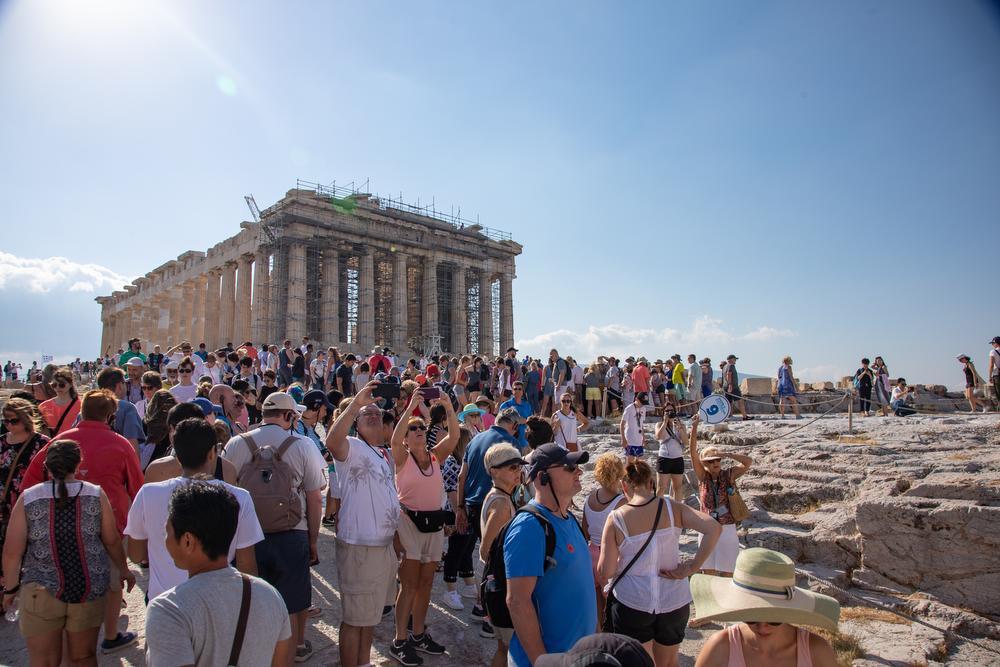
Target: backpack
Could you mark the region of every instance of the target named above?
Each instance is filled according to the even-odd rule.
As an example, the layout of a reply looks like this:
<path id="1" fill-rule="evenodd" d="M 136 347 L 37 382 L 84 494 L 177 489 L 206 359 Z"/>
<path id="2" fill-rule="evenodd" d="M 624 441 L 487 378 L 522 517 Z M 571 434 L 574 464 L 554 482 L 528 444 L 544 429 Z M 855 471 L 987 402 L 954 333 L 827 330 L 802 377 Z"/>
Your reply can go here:
<path id="1" fill-rule="evenodd" d="M 250 493 L 259 522 L 264 533 L 275 533 L 294 529 L 302 518 L 302 508 L 298 491 L 293 484 L 293 470 L 282 457 L 297 439 L 298 435 L 291 435 L 283 441 L 277 449 L 267 446 L 260 448 L 249 434 L 239 435 L 246 443 L 252 458 L 240 468 L 236 483 Z"/>
<path id="2" fill-rule="evenodd" d="M 528 513 L 535 517 L 543 529 L 545 541 L 543 573 L 556 565 L 557 561 L 553 558 L 556 546 L 556 533 L 550 522 L 536 506 L 527 504 L 516 511 L 513 517 L 503 526 L 491 545 L 484 568 L 480 591 L 483 604 L 492 625 L 504 629 L 513 629 L 513 624 L 507 604 L 507 578 L 504 557 L 504 544 L 509 528 L 519 514 Z M 576 522 L 575 516 L 570 514 L 574 521 Z"/>

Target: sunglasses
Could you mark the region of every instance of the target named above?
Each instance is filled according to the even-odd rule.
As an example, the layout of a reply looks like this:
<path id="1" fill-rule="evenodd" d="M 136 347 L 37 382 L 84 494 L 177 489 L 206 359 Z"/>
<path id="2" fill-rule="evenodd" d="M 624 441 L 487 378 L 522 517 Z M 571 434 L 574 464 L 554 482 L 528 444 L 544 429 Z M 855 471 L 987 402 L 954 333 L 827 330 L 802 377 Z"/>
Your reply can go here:
<path id="1" fill-rule="evenodd" d="M 193 369 L 183 368 L 185 369 L 178 369 L 178 373 L 183 374 L 191 374 L 193 373 Z"/>
<path id="2" fill-rule="evenodd" d="M 141 385 L 141 389 L 145 391 L 150 390 L 154 390 L 157 388 L 156 387 L 149 385 Z"/>
<path id="3" fill-rule="evenodd" d="M 521 388 L 513 388 L 512 391 L 515 392 L 523 392 L 523 389 Z"/>
<path id="4" fill-rule="evenodd" d="M 428 430 L 426 426 L 422 425 L 412 425 L 408 427 L 408 431 L 426 431 Z"/>
<path id="5" fill-rule="evenodd" d="M 561 467 L 565 471 L 572 473 L 576 472 L 579 467 L 578 464 L 572 463 L 566 463 L 560 465 L 552 466 L 551 465 L 549 469 L 557 468 Z"/>
<path id="6" fill-rule="evenodd" d="M 573 402 L 569 400 L 561 400 L 560 402 L 565 405 L 570 404 Z"/>
<path id="7" fill-rule="evenodd" d="M 67 383 L 63 382 L 55 382 L 51 385 L 55 388 L 61 389 L 69 386 Z"/>
<path id="8" fill-rule="evenodd" d="M 0 420 L 4 424 L 8 426 L 11 426 L 20 422 L 20 418 L 2 418 L 4 419 Z"/>
<path id="9" fill-rule="evenodd" d="M 523 465 L 519 463 L 512 463 L 502 467 L 505 469 L 513 471 L 520 471 L 523 467 Z"/>

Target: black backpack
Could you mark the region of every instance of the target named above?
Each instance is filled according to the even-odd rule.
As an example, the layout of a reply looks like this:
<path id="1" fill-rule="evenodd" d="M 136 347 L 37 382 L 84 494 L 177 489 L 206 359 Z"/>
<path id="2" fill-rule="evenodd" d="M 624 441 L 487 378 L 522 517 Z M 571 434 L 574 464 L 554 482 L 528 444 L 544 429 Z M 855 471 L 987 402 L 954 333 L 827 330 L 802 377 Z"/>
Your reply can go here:
<path id="1" fill-rule="evenodd" d="M 518 514 L 528 513 L 535 517 L 543 529 L 545 540 L 545 547 L 543 573 L 558 564 L 554 557 L 556 542 L 555 530 L 547 518 L 534 505 L 528 504 L 516 511 L 514 516 L 502 528 L 491 545 L 483 573 L 483 579 L 480 585 L 481 598 L 492 625 L 504 629 L 513 629 L 513 624 L 507 604 L 507 577 L 504 559 L 504 543 L 509 529 Z M 571 518 L 576 522 L 575 516 L 570 513 Z"/>

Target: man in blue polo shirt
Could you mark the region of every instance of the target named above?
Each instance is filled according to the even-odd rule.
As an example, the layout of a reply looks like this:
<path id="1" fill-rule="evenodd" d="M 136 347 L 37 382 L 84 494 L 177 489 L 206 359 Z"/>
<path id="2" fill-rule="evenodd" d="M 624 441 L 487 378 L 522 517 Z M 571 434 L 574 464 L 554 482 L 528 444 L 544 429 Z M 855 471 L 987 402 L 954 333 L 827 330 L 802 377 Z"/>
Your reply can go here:
<path id="1" fill-rule="evenodd" d="M 510 660 L 519 667 L 531 667 L 540 655 L 568 651 L 579 639 L 594 632 L 597 624 L 596 601 L 590 555 L 582 530 L 569 510 L 574 495 L 581 491 L 582 466 L 590 456 L 586 451 L 568 452 L 552 442 L 537 448 L 533 455 L 528 477 L 535 482 L 535 497 L 531 502 L 550 523 L 556 533 L 555 564 L 545 568 L 545 541 L 543 528 L 538 519 L 526 512 L 516 515 L 508 530 L 504 544 L 504 561 L 508 582 L 507 601 L 514 627 L 514 636 L 509 649 Z"/>
<path id="2" fill-rule="evenodd" d="M 525 423 L 528 417 L 532 416 L 533 412 L 530 403 L 525 396 L 524 385 L 522 381 L 516 381 L 512 383 L 512 397 L 500 405 L 500 410 L 508 408 L 515 408 L 523 420 L 518 426 L 515 438 L 515 444 L 524 452 L 528 446 Z"/>

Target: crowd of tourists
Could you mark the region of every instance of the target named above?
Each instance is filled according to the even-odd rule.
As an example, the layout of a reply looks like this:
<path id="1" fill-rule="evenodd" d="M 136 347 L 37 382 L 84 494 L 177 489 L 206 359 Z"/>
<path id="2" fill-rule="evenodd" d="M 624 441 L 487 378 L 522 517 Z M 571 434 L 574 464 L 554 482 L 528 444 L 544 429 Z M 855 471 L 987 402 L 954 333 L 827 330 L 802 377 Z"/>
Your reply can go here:
<path id="1" fill-rule="evenodd" d="M 369 665 L 375 625 L 392 620 L 395 638 L 383 650 L 407 667 L 447 651 L 426 625 L 434 581 L 440 572 L 445 586 L 440 603 L 475 620 L 483 637 L 496 640 L 492 665 L 546 665 L 594 650 L 640 656 L 634 664 L 675 665 L 688 624 L 731 621 L 703 647 L 697 665 L 765 664 L 769 656 L 792 656 L 791 664 L 835 665 L 829 643 L 798 625 L 836 628 L 839 610 L 836 601 L 795 587 L 794 563 L 769 549 L 740 549 L 735 526 L 748 514 L 736 481 L 754 465 L 750 457 L 698 445 L 699 399 L 721 391 L 747 420 L 734 354 L 719 365 L 716 384 L 711 359 L 676 355 L 665 361 L 603 357 L 584 367 L 552 350 L 547 361 L 519 358 L 514 347 L 491 361 L 473 355 L 402 358 L 381 347 L 364 357 L 286 340 L 281 346 L 244 344 L 211 351 L 187 342 L 146 353 L 137 339 L 95 368 L 44 368 L 35 387 L 14 393 L 3 406 L 0 430 L 0 533 L 4 611 L 18 620 L 32 664 L 96 664 L 97 651 L 110 653 L 135 643 L 137 633 L 119 625 L 122 597 L 137 581 L 127 561 L 146 569 L 145 659 L 152 665 L 288 664 L 308 661 L 314 652 L 305 630 L 324 610 L 313 604 L 311 568 L 319 562 L 319 540 L 333 541 L 341 607 L 338 647 L 341 665 Z M 597 489 L 580 497 L 582 468 L 591 458 L 577 439 L 595 420 L 612 416 L 617 420 L 622 452 L 601 454 L 593 463 Z M 901 412 L 899 384 L 888 389 L 886 364 L 864 360 L 854 380 L 862 399 Z M 779 396 L 799 415 L 791 359 L 785 359 L 776 377 Z M 684 529 L 697 534 L 700 546 L 693 558 L 682 558 L 678 542 Z M 683 503 L 687 467 L 694 472 L 700 511 Z M 993 339 L 988 375 L 1000 384 L 1000 337 Z M 960 359 L 974 388 L 981 381 L 965 354 Z M 88 388 L 80 370 L 96 371 Z"/>

